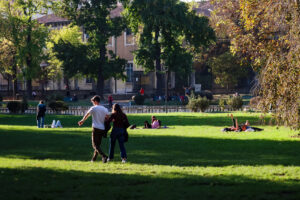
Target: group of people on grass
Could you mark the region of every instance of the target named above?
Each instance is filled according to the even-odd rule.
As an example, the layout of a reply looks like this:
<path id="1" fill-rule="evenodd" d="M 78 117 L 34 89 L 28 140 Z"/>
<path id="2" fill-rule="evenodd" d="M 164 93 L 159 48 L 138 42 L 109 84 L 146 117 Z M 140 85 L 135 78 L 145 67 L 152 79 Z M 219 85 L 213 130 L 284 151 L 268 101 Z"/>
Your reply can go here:
<path id="1" fill-rule="evenodd" d="M 93 105 L 78 123 L 79 126 L 82 126 L 87 119 L 92 115 L 92 144 L 94 151 L 91 161 L 92 162 L 96 161 L 98 155 L 102 155 L 102 162 L 105 163 L 114 159 L 114 150 L 117 139 L 118 140 L 121 156 L 122 163 L 125 163 L 127 160 L 127 156 L 124 142 L 125 143 L 128 139 L 128 135 L 127 130 L 130 126 L 128 119 L 126 115 L 122 110 L 118 103 L 112 106 L 112 112 L 113 113 L 109 114 L 108 109 L 101 105 L 100 104 L 100 97 L 97 95 L 90 99 Z M 254 131 L 262 131 L 263 129 L 251 126 L 247 119 L 245 124 L 239 125 L 238 120 L 233 118 L 233 116 L 231 113 L 231 118 L 233 123 L 232 127 L 224 128 L 223 131 L 247 131 L 245 132 Z M 40 102 L 37 107 L 37 122 L 38 128 L 44 128 L 44 120 L 46 109 L 46 107 L 43 101 Z M 110 136 L 109 152 L 108 156 L 103 152 L 100 146 L 103 137 L 106 137 L 108 131 L 109 131 L 111 122 L 113 122 L 113 127 Z M 154 116 L 152 116 L 151 120 L 151 124 L 147 121 L 144 122 L 144 129 L 156 129 L 161 128 L 161 121 Z"/>
<path id="2" fill-rule="evenodd" d="M 83 125 L 89 116 L 92 116 L 92 145 L 94 149 L 94 153 L 91 162 L 96 161 L 98 155 L 102 155 L 102 162 L 105 163 L 114 159 L 114 150 L 117 139 L 120 147 L 122 163 L 125 163 L 127 159 L 126 149 L 124 144 L 126 139 L 125 137 L 126 133 L 126 130 L 130 125 L 127 117 L 118 104 L 114 104 L 112 107 L 112 113 L 110 116 L 108 110 L 104 106 L 100 105 L 100 97 L 96 95 L 91 100 L 93 105 L 87 112 L 82 119 L 78 123 L 79 126 Z M 105 137 L 109 128 L 105 127 L 105 125 L 108 126 L 113 121 L 113 127 L 110 136 L 109 155 L 107 156 L 102 150 L 100 146 L 103 137 Z"/>

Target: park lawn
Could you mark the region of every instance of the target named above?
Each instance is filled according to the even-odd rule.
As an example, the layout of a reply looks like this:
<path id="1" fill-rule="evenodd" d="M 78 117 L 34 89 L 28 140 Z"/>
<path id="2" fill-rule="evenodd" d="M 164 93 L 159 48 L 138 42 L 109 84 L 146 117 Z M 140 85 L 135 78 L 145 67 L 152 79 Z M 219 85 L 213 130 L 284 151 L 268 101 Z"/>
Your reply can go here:
<path id="1" fill-rule="evenodd" d="M 95 163 L 89 163 L 92 153 L 90 137 L 90 120 L 82 127 L 78 128 L 75 123 L 82 117 L 70 116 L 61 116 L 50 115 L 46 116 L 46 123 L 50 124 L 53 119 L 62 121 L 63 129 L 39 129 L 35 127 L 35 115 L 0 115 L 0 199 L 169 199 L 286 199 L 300 199 L 300 138 L 291 137 L 298 133 L 282 126 L 278 129 L 274 126 L 259 126 L 259 113 L 233 113 L 241 121 L 249 120 L 254 125 L 266 129 L 262 132 L 237 132 L 225 133 L 220 131 L 222 127 L 230 126 L 231 122 L 226 113 L 204 114 L 182 113 L 155 114 L 169 128 L 156 130 L 146 129 L 139 129 L 129 130 L 129 141 L 126 145 L 129 161 L 125 164 L 120 163 L 118 147 L 116 147 L 115 161 L 104 164 L 99 161 Z M 151 114 L 129 115 L 129 121 L 141 127 L 146 119 L 150 121 Z M 106 152 L 108 148 L 108 139 L 104 139 L 102 147 Z"/>

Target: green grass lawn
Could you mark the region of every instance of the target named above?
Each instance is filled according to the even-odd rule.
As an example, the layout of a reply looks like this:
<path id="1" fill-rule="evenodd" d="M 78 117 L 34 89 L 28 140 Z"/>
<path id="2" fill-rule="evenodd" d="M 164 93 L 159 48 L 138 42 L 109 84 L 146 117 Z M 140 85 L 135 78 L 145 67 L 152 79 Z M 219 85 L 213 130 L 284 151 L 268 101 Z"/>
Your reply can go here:
<path id="1" fill-rule="evenodd" d="M 35 115 L 0 115 L 0 199 L 115 199 L 247 199 L 251 200 L 256 199 L 300 199 L 300 138 L 290 137 L 298 133 L 282 126 L 278 129 L 274 126 L 262 126 L 258 124 L 260 113 L 233 113 L 241 122 L 247 119 L 256 126 L 264 128 L 264 132 L 236 132 L 226 133 L 219 131 L 224 127 L 232 125 L 227 113 L 209 114 L 171 113 L 169 114 L 157 114 L 158 118 L 162 120 L 163 125 L 169 125 L 168 129 L 151 130 L 139 129 L 129 130 L 129 141 L 126 145 L 129 161 L 122 165 L 117 144 L 115 161 L 104 164 L 99 161 L 94 163 L 89 162 L 92 156 L 90 119 L 83 127 L 77 128 L 76 123 L 82 117 L 47 115 L 45 123 L 50 124 L 53 119 L 62 121 L 63 129 L 39 129 L 35 127 Z M 141 127 L 145 120 L 150 120 L 151 114 L 129 115 L 129 121 Z M 108 139 L 104 139 L 102 148 L 108 152 Z"/>

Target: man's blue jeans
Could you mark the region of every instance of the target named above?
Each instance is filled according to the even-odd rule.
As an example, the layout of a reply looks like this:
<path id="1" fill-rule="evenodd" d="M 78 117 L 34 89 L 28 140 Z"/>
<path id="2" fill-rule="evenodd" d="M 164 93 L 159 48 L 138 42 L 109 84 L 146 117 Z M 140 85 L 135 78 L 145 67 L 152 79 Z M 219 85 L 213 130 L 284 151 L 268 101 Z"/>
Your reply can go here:
<path id="1" fill-rule="evenodd" d="M 44 128 L 44 117 L 38 117 L 37 120 L 37 124 L 38 128 Z"/>
<path id="2" fill-rule="evenodd" d="M 127 158 L 126 150 L 125 147 L 124 143 L 125 137 L 124 138 L 125 130 L 124 128 L 113 128 L 110 137 L 109 155 L 109 159 L 113 159 L 114 157 L 114 147 L 115 149 L 116 140 L 118 140 L 119 145 L 121 153 L 121 158 Z"/>

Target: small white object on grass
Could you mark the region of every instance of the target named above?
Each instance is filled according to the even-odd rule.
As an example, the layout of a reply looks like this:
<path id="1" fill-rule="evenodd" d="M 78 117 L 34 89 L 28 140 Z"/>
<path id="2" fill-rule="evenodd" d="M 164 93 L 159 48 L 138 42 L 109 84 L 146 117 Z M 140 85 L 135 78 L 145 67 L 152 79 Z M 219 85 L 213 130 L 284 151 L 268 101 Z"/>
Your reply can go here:
<path id="1" fill-rule="evenodd" d="M 56 128 L 56 121 L 54 119 L 51 125 L 51 128 Z"/>
<path id="2" fill-rule="evenodd" d="M 55 124 L 56 128 L 58 127 L 63 128 L 61 124 L 60 120 L 57 120 L 56 125 Z"/>

